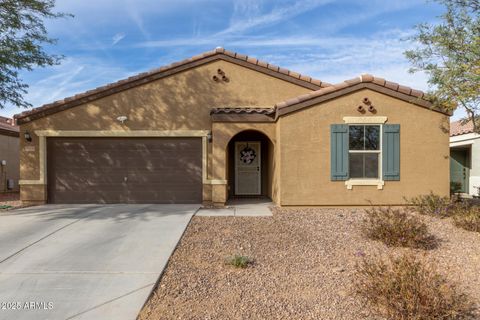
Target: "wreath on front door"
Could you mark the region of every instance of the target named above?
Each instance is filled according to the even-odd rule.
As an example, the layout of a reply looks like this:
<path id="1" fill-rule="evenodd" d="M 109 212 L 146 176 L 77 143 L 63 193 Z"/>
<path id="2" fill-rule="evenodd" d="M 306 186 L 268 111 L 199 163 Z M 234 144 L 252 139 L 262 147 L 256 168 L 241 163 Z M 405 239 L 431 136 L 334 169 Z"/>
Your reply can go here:
<path id="1" fill-rule="evenodd" d="M 256 151 L 248 146 L 247 146 L 242 150 L 240 152 L 240 159 L 243 163 L 248 164 L 250 164 L 255 160 L 256 156 Z"/>

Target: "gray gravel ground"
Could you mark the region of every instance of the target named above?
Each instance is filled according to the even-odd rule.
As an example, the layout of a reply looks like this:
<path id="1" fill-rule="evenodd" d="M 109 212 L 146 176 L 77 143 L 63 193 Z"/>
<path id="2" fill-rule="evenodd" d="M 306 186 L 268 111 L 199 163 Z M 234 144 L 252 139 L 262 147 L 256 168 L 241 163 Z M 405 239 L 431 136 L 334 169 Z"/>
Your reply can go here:
<path id="1" fill-rule="evenodd" d="M 364 304 L 354 297 L 352 283 L 355 265 L 363 255 L 382 254 L 389 252 L 400 252 L 408 249 L 391 249 L 378 242 L 365 239 L 358 228 L 365 215 L 361 209 L 293 209 L 275 208 L 273 217 L 194 217 L 172 258 L 157 288 L 141 313 L 138 319 L 350 319 L 376 319 Z M 437 262 L 441 271 L 454 281 L 476 301 L 480 301 L 480 234 L 466 231 L 454 227 L 449 220 L 441 220 L 425 217 L 431 232 L 442 240 L 440 248 L 425 253 Z M 255 260 L 254 265 L 246 269 L 237 269 L 224 263 L 226 257 L 235 254 L 247 255 Z"/>

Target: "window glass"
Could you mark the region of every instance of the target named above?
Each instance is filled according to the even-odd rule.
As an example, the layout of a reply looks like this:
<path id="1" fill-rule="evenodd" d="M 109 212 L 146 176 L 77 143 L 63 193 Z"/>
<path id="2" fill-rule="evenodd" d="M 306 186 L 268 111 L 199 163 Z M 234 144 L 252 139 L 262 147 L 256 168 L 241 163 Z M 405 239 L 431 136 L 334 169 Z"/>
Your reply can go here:
<path id="1" fill-rule="evenodd" d="M 349 172 L 350 178 L 370 178 L 374 179 L 379 177 L 380 138 L 380 125 L 353 125 L 349 127 Z"/>
<path id="2" fill-rule="evenodd" d="M 349 149 L 352 150 L 364 150 L 364 140 L 365 126 L 349 126 Z"/>
<path id="3" fill-rule="evenodd" d="M 351 153 L 350 155 L 349 164 L 349 168 L 350 178 L 363 178 L 363 154 L 361 153 Z"/>
<path id="4" fill-rule="evenodd" d="M 379 154 L 377 153 L 367 153 L 362 155 L 364 155 L 365 178 L 378 178 L 378 173 L 379 169 L 378 166 Z"/>
<path id="5" fill-rule="evenodd" d="M 364 150 L 379 150 L 380 134 L 380 127 L 378 126 L 365 126 L 365 146 Z"/>

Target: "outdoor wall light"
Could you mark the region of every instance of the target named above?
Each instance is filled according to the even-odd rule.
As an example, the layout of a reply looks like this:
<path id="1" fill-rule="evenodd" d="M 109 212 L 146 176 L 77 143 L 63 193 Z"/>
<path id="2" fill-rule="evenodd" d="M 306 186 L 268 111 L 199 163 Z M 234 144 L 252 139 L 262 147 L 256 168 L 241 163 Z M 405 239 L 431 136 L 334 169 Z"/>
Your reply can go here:
<path id="1" fill-rule="evenodd" d="M 208 142 L 212 142 L 212 134 L 210 131 L 207 135 L 207 138 Z"/>
<path id="2" fill-rule="evenodd" d="M 32 140 L 32 138 L 29 132 L 27 131 L 26 130 L 24 134 L 24 138 L 27 142 L 31 142 Z"/>
<path id="3" fill-rule="evenodd" d="M 117 121 L 121 122 L 123 125 L 125 121 L 129 119 L 128 118 L 127 116 L 119 116 L 118 118 L 117 116 Z"/>

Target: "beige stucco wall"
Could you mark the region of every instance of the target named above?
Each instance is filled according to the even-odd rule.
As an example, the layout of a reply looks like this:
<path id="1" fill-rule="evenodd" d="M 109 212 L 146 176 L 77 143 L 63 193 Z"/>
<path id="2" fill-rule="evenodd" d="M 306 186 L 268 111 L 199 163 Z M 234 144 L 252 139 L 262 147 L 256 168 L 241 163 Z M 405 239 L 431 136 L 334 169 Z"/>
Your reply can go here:
<path id="1" fill-rule="evenodd" d="M 366 89 L 287 115 L 279 119 L 277 126 L 278 134 L 277 141 L 280 145 L 280 154 L 279 163 L 281 167 L 280 179 L 281 185 L 281 197 L 280 204 L 293 206 L 312 205 L 337 206 L 342 205 L 368 205 L 369 201 L 378 205 L 395 205 L 404 203 L 404 198 L 432 192 L 445 196 L 449 195 L 449 148 L 448 117 L 446 116 L 370 90 Z M 353 186 L 353 190 L 347 190 L 344 181 L 330 181 L 330 124 L 344 124 L 343 116 L 362 116 L 356 109 L 364 97 L 368 97 L 378 111 L 374 116 L 388 116 L 387 123 L 400 124 L 400 181 L 386 181 L 383 190 L 378 190 L 376 186 Z M 364 116 L 373 115 L 368 112 Z"/>
<path id="2" fill-rule="evenodd" d="M 0 133 L 0 162 L 5 159 L 6 163 L 6 166 L 2 166 L 0 163 L 0 192 L 9 191 L 18 191 L 19 187 L 18 183 L 20 174 L 19 173 L 19 138 L 14 136 L 2 135 Z M 7 190 L 7 179 L 14 179 L 14 190 Z"/>
<path id="3" fill-rule="evenodd" d="M 211 130 L 210 109 L 214 107 L 239 106 L 272 106 L 277 102 L 309 92 L 309 89 L 224 61 L 216 61 L 193 69 L 103 98 L 87 104 L 69 109 L 34 121 L 21 126 L 21 135 L 27 130 L 32 134 L 33 142 L 26 142 L 21 138 L 20 170 L 21 180 L 38 180 L 40 176 L 39 163 L 39 138 L 34 134 L 35 130 L 194 130 Z M 30 185 L 22 188 L 21 199 L 30 202 L 41 202 L 45 200 L 44 185 Z M 224 176 L 218 172 L 218 165 L 211 165 L 215 158 L 211 153 L 212 147 L 209 143 L 208 167 L 214 170 L 208 173 L 208 178 Z M 230 80 L 228 83 L 212 81 L 212 76 L 216 74 L 218 67 L 222 69 Z M 218 186 L 204 186 L 204 200 L 211 200 L 212 189 L 222 188 Z M 124 126 L 115 119 L 122 115 L 128 116 L 128 120 Z"/>

